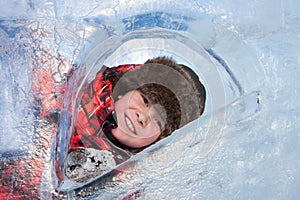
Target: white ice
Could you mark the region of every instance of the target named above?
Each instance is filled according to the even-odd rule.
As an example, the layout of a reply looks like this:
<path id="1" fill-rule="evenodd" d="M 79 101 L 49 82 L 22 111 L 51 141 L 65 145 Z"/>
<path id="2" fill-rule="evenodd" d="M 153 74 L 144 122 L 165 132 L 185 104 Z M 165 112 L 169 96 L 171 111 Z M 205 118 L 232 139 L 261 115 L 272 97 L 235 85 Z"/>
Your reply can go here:
<path id="1" fill-rule="evenodd" d="M 260 91 L 260 108 L 257 113 L 240 117 L 244 110 L 238 109 L 229 115 L 220 129 L 210 129 L 218 135 L 204 155 L 202 142 L 193 144 L 191 140 L 176 144 L 176 138 L 170 146 L 157 151 L 153 154 L 138 162 L 131 172 L 134 176 L 118 186 L 99 191 L 95 198 L 114 198 L 119 199 L 142 188 L 145 199 L 298 199 L 300 195 L 300 124 L 300 73 L 299 68 L 300 56 L 300 4 L 297 0 L 229 1 L 205 0 L 171 1 L 143 0 L 121 1 L 109 0 L 99 1 L 93 0 L 83 1 L 53 0 L 54 1 L 0 1 L 0 65 L 1 69 L 0 80 L 0 147 L 0 160 L 5 156 L 24 155 L 32 153 L 27 151 L 37 137 L 41 137 L 42 131 L 37 134 L 34 125 L 36 119 L 32 110 L 30 84 L 32 79 L 29 68 L 32 57 L 30 49 L 31 30 L 44 30 L 49 33 L 38 41 L 49 50 L 51 55 L 59 55 L 72 61 L 82 61 L 82 56 L 87 54 L 93 46 L 93 34 L 98 30 L 107 30 L 98 37 L 104 39 L 114 35 L 120 37 L 135 29 L 145 30 L 154 22 L 145 21 L 128 23 L 125 27 L 120 20 L 125 19 L 135 20 L 131 16 L 140 16 L 146 13 L 162 12 L 163 22 L 157 26 L 169 28 L 197 41 L 204 49 L 211 50 L 225 62 L 234 78 L 207 52 L 210 62 L 214 63 L 221 79 L 224 90 L 219 92 L 225 95 L 222 105 L 214 105 L 214 101 L 210 98 L 208 117 L 213 111 L 213 106 L 222 107 L 255 91 Z M 201 119 L 178 131 L 178 135 L 192 132 L 200 134 L 209 127 Z M 193 66 L 210 88 L 211 97 L 217 95 L 212 86 L 213 78 L 205 76 L 211 71 L 202 73 L 200 68 Z M 194 63 L 181 57 L 186 52 L 181 52 L 180 48 L 169 46 L 174 51 L 164 51 L 164 43 L 161 52 L 176 56 L 184 62 Z M 120 55 L 107 62 L 112 64 L 127 60 Z M 137 53 L 129 52 L 132 56 L 129 61 L 140 58 Z M 188 28 L 180 27 L 178 24 L 187 22 Z M 155 55 L 159 53 L 144 50 L 150 55 Z M 166 13 L 173 13 L 169 17 Z"/>

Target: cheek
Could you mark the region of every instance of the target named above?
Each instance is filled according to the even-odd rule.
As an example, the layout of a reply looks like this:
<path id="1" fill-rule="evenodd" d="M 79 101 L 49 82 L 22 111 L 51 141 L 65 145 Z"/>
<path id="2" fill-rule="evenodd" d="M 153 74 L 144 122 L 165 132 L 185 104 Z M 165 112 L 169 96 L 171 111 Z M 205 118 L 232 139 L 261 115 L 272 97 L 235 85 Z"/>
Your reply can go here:
<path id="1" fill-rule="evenodd" d="M 155 135 L 152 131 L 150 135 L 150 132 L 149 135 L 145 136 L 143 137 L 145 138 L 140 138 L 140 143 L 142 143 L 144 147 L 145 146 L 149 145 L 154 142 L 159 138 L 160 134 L 159 130 L 158 132 L 155 133 Z"/>
<path id="2" fill-rule="evenodd" d="M 116 111 L 120 111 L 122 107 L 122 103 L 119 99 L 118 101 L 116 101 L 114 106 Z"/>
<path id="3" fill-rule="evenodd" d="M 153 139 L 154 137 L 154 139 L 158 138 L 161 133 L 161 132 L 158 126 L 152 125 L 150 126 L 149 126 L 143 130 L 141 136 L 145 138 L 145 139 L 150 138 L 148 139 Z"/>
<path id="4" fill-rule="evenodd" d="M 141 148 L 149 145 L 155 142 L 158 138 L 160 134 L 154 135 L 150 136 L 152 137 L 138 138 L 129 136 L 123 133 L 120 129 L 116 128 L 112 133 L 119 141 L 120 142 L 125 145 L 132 148 Z"/>
<path id="5" fill-rule="evenodd" d="M 156 141 L 156 139 L 150 138 L 132 138 L 129 142 L 128 140 L 126 145 L 132 148 L 141 148 L 149 145 Z"/>
<path id="6" fill-rule="evenodd" d="M 122 101 L 119 100 L 115 103 L 114 108 L 114 109 L 116 113 L 117 117 L 118 117 L 122 116 L 125 111 L 127 108 L 128 104 L 127 104 Z"/>

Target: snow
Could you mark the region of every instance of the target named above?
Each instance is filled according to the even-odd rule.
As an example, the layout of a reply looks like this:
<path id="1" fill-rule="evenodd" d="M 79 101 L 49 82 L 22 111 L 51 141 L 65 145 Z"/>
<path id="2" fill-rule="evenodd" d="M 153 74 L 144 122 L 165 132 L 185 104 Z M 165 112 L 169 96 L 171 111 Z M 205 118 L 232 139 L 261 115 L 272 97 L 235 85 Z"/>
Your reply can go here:
<path id="1" fill-rule="evenodd" d="M 0 1 L 0 70 L 0 114 L 3 118 L 0 122 L 0 160 L 13 159 L 20 156 L 30 156 L 38 139 L 53 140 L 43 135 L 50 127 L 35 127 L 38 121 L 32 86 L 36 78 L 33 71 L 39 68 L 61 73 L 68 70 L 67 63 L 85 63 L 90 71 L 88 78 L 92 78 L 100 64 L 114 65 L 125 62 L 141 62 L 149 57 L 162 54 L 171 55 L 177 60 L 191 66 L 198 74 L 207 87 L 209 96 L 204 117 L 176 132 L 169 144 L 136 162 L 123 177 L 125 181 L 113 187 L 109 187 L 96 192 L 95 198 L 109 199 L 114 198 L 119 199 L 137 190 L 142 191 L 144 199 L 297 199 L 299 195 L 300 179 L 300 92 L 299 88 L 300 36 L 299 2 L 294 0 L 282 1 L 218 1 L 214 0 L 186 1 L 159 1 L 153 0 L 133 1 L 67 1 L 59 0 L 27 1 Z M 42 180 L 49 181 L 43 185 L 42 197 L 47 190 L 51 177 L 47 177 Z M 244 98 L 245 104 L 229 104 L 237 99 L 239 103 Z M 259 108 L 256 101 L 256 90 L 259 95 Z M 49 175 L 49 166 L 44 173 Z M 214 125 L 214 121 L 221 124 Z"/>

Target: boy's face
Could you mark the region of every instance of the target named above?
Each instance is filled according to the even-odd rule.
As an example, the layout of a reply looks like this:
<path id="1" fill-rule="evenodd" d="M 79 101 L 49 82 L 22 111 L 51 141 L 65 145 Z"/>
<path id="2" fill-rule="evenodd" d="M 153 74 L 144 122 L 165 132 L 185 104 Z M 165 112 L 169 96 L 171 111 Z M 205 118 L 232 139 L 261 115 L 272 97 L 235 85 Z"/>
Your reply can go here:
<path id="1" fill-rule="evenodd" d="M 164 129 L 166 121 L 166 113 L 164 109 L 161 105 L 156 104 L 152 105 L 149 99 L 139 91 L 135 90 L 127 93 L 115 102 L 115 110 L 117 118 L 118 127 L 112 130 L 112 133 L 116 139 L 117 139 L 123 144 L 129 147 L 134 148 L 140 148 L 148 145 L 156 141 Z"/>

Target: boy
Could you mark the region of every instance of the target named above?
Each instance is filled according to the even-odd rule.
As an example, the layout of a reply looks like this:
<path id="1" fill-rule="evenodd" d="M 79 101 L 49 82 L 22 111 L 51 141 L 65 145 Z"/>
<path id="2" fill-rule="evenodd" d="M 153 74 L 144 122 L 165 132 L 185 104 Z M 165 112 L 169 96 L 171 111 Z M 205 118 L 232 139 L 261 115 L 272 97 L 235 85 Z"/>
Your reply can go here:
<path id="1" fill-rule="evenodd" d="M 94 80 L 89 84 L 85 85 L 80 94 L 81 99 L 78 108 L 76 108 L 72 130 L 69 154 L 67 160 L 66 176 L 71 180 L 78 182 L 85 182 L 123 162 L 150 145 L 168 136 L 175 130 L 198 118 L 203 113 L 206 95 L 204 87 L 195 73 L 190 69 L 183 65 L 177 64 L 171 59 L 164 57 L 157 58 L 148 60 L 144 65 L 123 65 L 111 68 L 107 68 L 103 67 L 97 74 Z"/>

